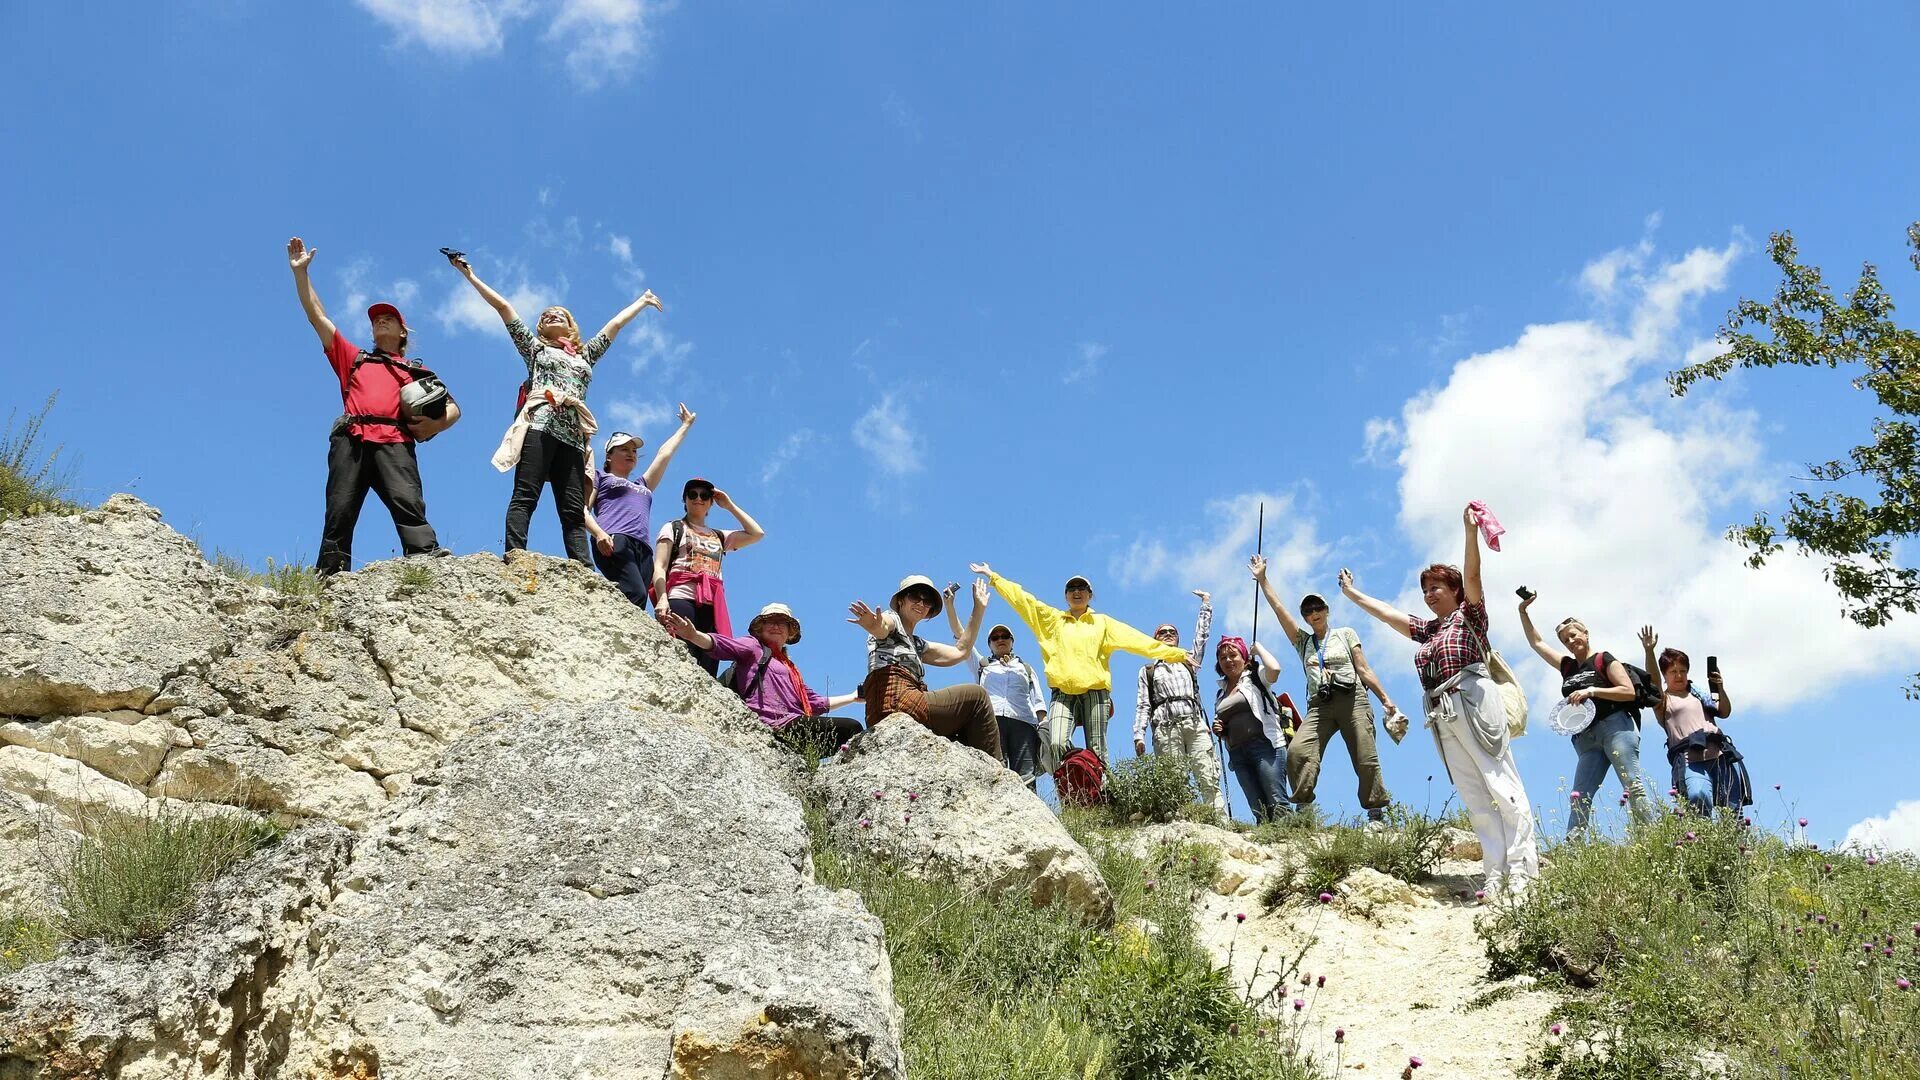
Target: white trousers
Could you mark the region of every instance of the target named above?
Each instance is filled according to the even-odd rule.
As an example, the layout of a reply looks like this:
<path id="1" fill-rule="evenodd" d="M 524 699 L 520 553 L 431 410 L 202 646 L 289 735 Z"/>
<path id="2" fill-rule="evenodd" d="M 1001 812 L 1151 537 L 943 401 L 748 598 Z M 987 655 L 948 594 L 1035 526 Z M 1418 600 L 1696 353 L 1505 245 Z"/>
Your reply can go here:
<path id="1" fill-rule="evenodd" d="M 1491 753 L 1470 733 L 1467 710 L 1504 710 L 1497 688 L 1490 679 L 1469 672 L 1459 679 L 1456 691 L 1450 692 L 1454 708 L 1429 709 L 1429 720 L 1441 755 L 1483 848 L 1483 870 L 1488 878 L 1531 880 L 1539 874 L 1533 814 L 1509 746 L 1503 738 L 1497 754 Z"/>
<path id="2" fill-rule="evenodd" d="M 1203 717 L 1196 716 L 1185 720 L 1155 723 L 1153 727 L 1154 753 L 1169 755 L 1183 760 L 1198 789 L 1202 803 L 1211 806 L 1224 817 L 1229 813 L 1221 787 L 1221 770 L 1212 733 Z"/>

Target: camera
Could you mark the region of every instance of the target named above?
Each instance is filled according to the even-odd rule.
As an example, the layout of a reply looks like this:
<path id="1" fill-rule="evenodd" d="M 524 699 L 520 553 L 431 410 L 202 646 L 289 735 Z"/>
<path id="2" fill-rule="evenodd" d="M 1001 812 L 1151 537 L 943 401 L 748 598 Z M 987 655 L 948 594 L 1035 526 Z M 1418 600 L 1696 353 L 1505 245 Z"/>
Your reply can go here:
<path id="1" fill-rule="evenodd" d="M 1523 585 L 1516 589 L 1516 595 L 1523 600 L 1531 600 L 1538 596 L 1536 592 Z"/>

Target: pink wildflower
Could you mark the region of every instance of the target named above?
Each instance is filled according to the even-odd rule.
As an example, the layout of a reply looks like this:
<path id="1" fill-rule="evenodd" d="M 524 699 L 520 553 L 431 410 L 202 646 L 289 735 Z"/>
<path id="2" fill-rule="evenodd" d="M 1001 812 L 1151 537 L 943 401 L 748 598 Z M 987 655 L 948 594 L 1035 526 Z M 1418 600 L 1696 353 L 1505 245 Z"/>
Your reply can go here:
<path id="1" fill-rule="evenodd" d="M 1344 1043 L 1346 1033 L 1343 1027 L 1337 1027 L 1334 1031 L 1334 1041 L 1338 1044 Z"/>
<path id="2" fill-rule="evenodd" d="M 1325 904 L 1331 903 L 1334 898 L 1331 893 L 1323 892 L 1318 897 L 1320 903 Z M 1920 932 L 1920 927 L 1916 927 L 1916 932 Z"/>
<path id="3" fill-rule="evenodd" d="M 1306 1004 L 1303 998 L 1295 998 L 1292 1003 L 1294 1011 L 1298 1012 L 1303 1010 Z"/>
<path id="4" fill-rule="evenodd" d="M 1563 1033 L 1563 1025 L 1557 1022 L 1550 1026 L 1550 1034 L 1557 1036 Z"/>

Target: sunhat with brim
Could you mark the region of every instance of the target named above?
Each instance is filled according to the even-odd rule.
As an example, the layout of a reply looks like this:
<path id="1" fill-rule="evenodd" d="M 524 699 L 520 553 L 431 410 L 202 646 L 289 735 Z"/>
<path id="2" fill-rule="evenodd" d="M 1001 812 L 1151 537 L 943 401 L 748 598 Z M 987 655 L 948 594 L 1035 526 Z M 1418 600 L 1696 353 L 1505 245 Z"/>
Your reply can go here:
<path id="1" fill-rule="evenodd" d="M 787 605 L 780 603 L 769 603 L 750 621 L 748 628 L 749 635 L 754 634 L 762 621 L 770 619 L 784 619 L 789 629 L 788 645 L 801 641 L 801 626 Z"/>
<path id="2" fill-rule="evenodd" d="M 1082 575 L 1075 575 L 1068 578 L 1062 591 L 1071 590 L 1076 582 L 1086 587 L 1089 592 L 1093 592 L 1093 587 L 1089 579 Z"/>
<path id="3" fill-rule="evenodd" d="M 928 577 L 921 575 L 912 575 L 902 579 L 896 592 L 890 601 L 890 607 L 897 612 L 901 601 L 911 592 L 917 589 L 924 590 L 924 594 L 930 605 L 928 617 L 939 615 L 943 609 L 943 601 L 939 591 Z"/>

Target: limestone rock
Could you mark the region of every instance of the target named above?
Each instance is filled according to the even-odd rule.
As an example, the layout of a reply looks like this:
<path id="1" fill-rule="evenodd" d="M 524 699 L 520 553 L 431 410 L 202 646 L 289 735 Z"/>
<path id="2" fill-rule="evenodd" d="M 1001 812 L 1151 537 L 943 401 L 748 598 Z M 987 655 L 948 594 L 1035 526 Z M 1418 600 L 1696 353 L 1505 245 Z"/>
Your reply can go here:
<path id="1" fill-rule="evenodd" d="M 216 572 L 190 541 L 158 523 L 159 513 L 131 496 L 116 495 L 98 510 L 75 516 L 46 515 L 0 522 L 0 618 L 0 713 L 40 717 L 124 708 L 145 709 L 172 675 L 216 657 L 230 637 L 222 608 L 243 605 L 251 589 Z"/>
<path id="2" fill-rule="evenodd" d="M 1419 907 L 1421 900 L 1413 887 L 1404 881 L 1369 867 L 1361 867 L 1351 873 L 1335 887 L 1334 892 L 1339 905 L 1343 910 L 1365 917 L 1378 919 L 1391 909 Z"/>
<path id="3" fill-rule="evenodd" d="M 47 1080 L 193 1080 L 276 1076 L 287 1052 L 287 1033 L 311 1009 L 307 927 L 317 909 L 331 898 L 334 874 L 350 853 L 351 835 L 337 825 L 317 824 L 296 831 L 212 884 L 189 919 L 153 943 L 121 948 L 97 942 L 79 943 L 54 960 L 0 977 L 0 1074 Z"/>
<path id="4" fill-rule="evenodd" d="M 473 725 L 365 837 L 338 899 L 316 925 L 318 1009 L 294 1034 L 289 1066 L 322 1075 L 509 1077 L 528 1076 L 903 1077 L 890 970 L 878 922 L 851 895 L 812 884 L 808 840 L 798 802 L 773 775 L 714 733 L 650 704 L 515 709 Z"/>
<path id="5" fill-rule="evenodd" d="M 0 744 L 13 744 L 79 761 L 108 777 L 136 787 L 143 787 L 153 779 L 169 751 L 179 744 L 191 745 L 191 739 L 164 719 L 134 713 L 131 720 L 113 716 L 54 717 L 42 720 L 26 719 L 0 723 Z"/>
<path id="6" fill-rule="evenodd" d="M 1449 826 L 1442 829 L 1442 839 L 1443 851 L 1448 859 L 1469 862 L 1481 862 L 1483 855 L 1481 843 L 1476 834 L 1470 831 Z"/>
<path id="7" fill-rule="evenodd" d="M 148 799 L 139 789 L 110 778 L 73 759 L 19 745 L 0 745 L 0 790 L 24 797 L 39 811 L 52 814 L 66 828 L 87 817 L 104 813 L 139 814 L 147 808 Z"/>
<path id="8" fill-rule="evenodd" d="M 1055 815 L 1009 771 L 984 754 L 937 735 L 905 715 L 895 714 L 856 738 L 834 760 L 820 767 L 816 779 L 835 839 L 889 859 L 909 873 L 927 875 L 996 893 L 1010 888 L 1027 894 L 1036 905 L 1058 902 L 1089 919 L 1104 923 L 1112 918 L 1113 899 L 1092 858 L 1064 829 Z"/>

